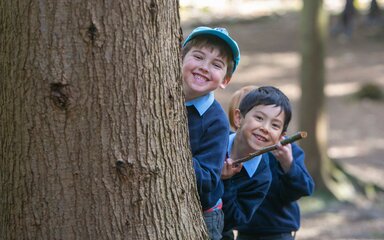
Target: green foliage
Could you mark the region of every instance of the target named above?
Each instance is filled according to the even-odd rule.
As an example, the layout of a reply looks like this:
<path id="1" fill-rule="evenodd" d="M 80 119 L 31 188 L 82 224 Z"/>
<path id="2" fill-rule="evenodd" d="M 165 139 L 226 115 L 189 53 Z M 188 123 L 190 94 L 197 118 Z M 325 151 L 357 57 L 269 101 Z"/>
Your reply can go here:
<path id="1" fill-rule="evenodd" d="M 354 97 L 359 100 L 364 99 L 376 100 L 377 101 L 382 100 L 384 99 L 384 95 L 383 91 L 379 85 L 372 83 L 368 83 L 363 85 L 362 85 L 360 89 L 354 94 Z"/>
<path id="2" fill-rule="evenodd" d="M 305 213 L 309 213 L 322 211 L 327 209 L 329 205 L 335 202 L 338 202 L 338 200 L 327 192 L 315 191 L 315 192 L 312 196 L 306 197 L 301 198 L 298 202 L 299 203 L 301 212 L 305 214 Z"/>
<path id="3" fill-rule="evenodd" d="M 211 13 L 211 9 L 208 7 L 204 7 L 200 10 L 204 13 L 207 14 Z"/>

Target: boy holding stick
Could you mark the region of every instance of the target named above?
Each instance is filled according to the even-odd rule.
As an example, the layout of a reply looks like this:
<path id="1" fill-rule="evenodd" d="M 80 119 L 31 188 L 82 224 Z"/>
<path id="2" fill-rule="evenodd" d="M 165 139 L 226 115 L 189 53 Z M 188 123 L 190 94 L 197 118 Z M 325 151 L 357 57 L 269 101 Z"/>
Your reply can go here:
<path id="1" fill-rule="evenodd" d="M 225 216 L 224 239 L 233 239 L 232 229 L 238 229 L 238 240 L 259 239 L 295 239 L 293 234 L 299 227 L 300 213 L 296 202 L 300 197 L 312 194 L 315 185 L 304 164 L 304 152 L 295 144 L 282 145 L 280 141 L 284 139 L 291 117 L 291 106 L 288 98 L 277 88 L 267 86 L 255 89 L 248 93 L 241 102 L 239 108 L 233 111 L 234 127 L 238 131 L 230 136 L 229 151 L 230 157 L 226 162 L 222 174 L 224 184 L 223 209 Z M 274 144 L 272 152 L 262 154 L 253 158 L 260 157 L 259 166 L 255 166 L 258 171 L 264 159 L 271 174 L 271 183 L 264 196 L 252 193 L 251 178 L 247 179 L 243 168 L 248 171 L 246 164 L 255 160 L 248 160 L 242 164 L 234 164 L 235 160 L 247 158 L 251 154 Z M 239 216 L 242 212 L 248 214 L 247 222 L 242 219 L 236 218 L 236 211 Z M 266 188 L 258 187 L 260 191 Z M 231 190 L 230 185 L 234 186 Z"/>

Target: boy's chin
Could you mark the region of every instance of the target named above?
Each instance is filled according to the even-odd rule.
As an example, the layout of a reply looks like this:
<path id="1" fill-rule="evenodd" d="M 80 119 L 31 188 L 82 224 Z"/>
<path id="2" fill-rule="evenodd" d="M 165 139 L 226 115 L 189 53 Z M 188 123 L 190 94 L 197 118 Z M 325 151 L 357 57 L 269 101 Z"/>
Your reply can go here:
<path id="1" fill-rule="evenodd" d="M 254 151 L 255 152 L 261 150 L 270 146 L 275 145 L 272 143 L 262 143 L 264 144 L 259 144 L 255 145 L 253 149 Z"/>

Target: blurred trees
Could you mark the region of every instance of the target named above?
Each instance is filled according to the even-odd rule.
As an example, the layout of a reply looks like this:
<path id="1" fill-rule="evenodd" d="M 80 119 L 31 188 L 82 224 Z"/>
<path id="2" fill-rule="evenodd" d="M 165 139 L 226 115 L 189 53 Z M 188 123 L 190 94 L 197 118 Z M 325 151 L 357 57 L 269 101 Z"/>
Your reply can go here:
<path id="1" fill-rule="evenodd" d="M 303 0 L 303 5 L 301 23 L 301 70 L 300 79 L 302 94 L 300 105 L 299 128 L 308 131 L 308 138 L 300 143 L 306 153 L 306 163 L 310 172 L 316 183 L 316 191 L 330 193 L 337 198 L 341 200 L 353 200 L 360 191 L 365 188 L 364 183 L 361 183 L 348 173 L 338 164 L 329 158 L 327 152 L 327 132 L 328 126 L 325 105 L 325 96 L 324 92 L 325 82 L 325 55 L 328 19 L 327 15 L 324 9 L 322 0 Z M 346 8 L 353 1 L 347 0 Z"/>
<path id="2" fill-rule="evenodd" d="M 332 27 L 331 32 L 332 36 L 335 37 L 339 36 L 344 37 L 348 40 L 352 38 L 355 29 L 357 24 L 356 23 L 358 19 L 359 14 L 358 4 L 359 1 L 353 0 L 345 0 L 345 4 L 343 10 L 337 19 Z M 382 10 L 376 0 L 371 0 L 369 5 L 369 9 L 367 11 L 366 17 L 368 25 L 371 24 L 373 25 L 378 24 L 382 24 Z"/>
<path id="3" fill-rule="evenodd" d="M 306 163 L 311 174 L 315 181 L 317 190 L 327 190 L 327 173 L 330 160 L 327 155 L 327 120 L 325 108 L 325 98 L 324 94 L 325 78 L 325 43 L 327 31 L 327 18 L 322 0 L 303 0 L 303 5 L 301 21 L 301 72 L 300 77 L 302 93 L 300 105 L 299 125 L 301 129 L 308 131 L 308 138 L 300 143 L 306 153 L 307 159 Z"/>
<path id="4" fill-rule="evenodd" d="M 372 22 L 375 22 L 381 20 L 382 15 L 383 15 L 381 7 L 379 5 L 376 0 L 371 0 L 370 6 L 368 14 L 368 20 Z"/>
<path id="5" fill-rule="evenodd" d="M 0 76 L 0 239 L 206 239 L 206 233 L 196 190 L 188 139 L 187 121 L 183 103 L 179 51 L 181 36 L 177 1 L 88 1 L 57 1 L 53 0 L 33 1 L 0 1 Z"/>
<path id="6" fill-rule="evenodd" d="M 341 14 L 339 21 L 339 30 L 338 34 L 344 34 L 347 38 L 351 38 L 353 33 L 354 28 L 354 24 L 356 16 L 355 0 L 346 0 L 345 2 L 345 6 Z"/>

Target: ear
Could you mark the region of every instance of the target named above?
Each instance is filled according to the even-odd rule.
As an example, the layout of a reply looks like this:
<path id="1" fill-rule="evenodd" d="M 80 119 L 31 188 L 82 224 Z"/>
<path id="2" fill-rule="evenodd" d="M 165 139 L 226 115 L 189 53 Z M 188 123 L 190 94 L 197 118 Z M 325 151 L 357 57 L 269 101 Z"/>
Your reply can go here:
<path id="1" fill-rule="evenodd" d="M 229 84 L 231 77 L 227 76 L 226 75 L 222 82 L 219 86 L 221 89 L 225 89 L 225 87 Z"/>
<path id="2" fill-rule="evenodd" d="M 241 124 L 242 117 L 239 109 L 235 109 L 234 112 L 234 124 L 236 128 L 237 131 L 240 128 Z"/>

